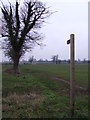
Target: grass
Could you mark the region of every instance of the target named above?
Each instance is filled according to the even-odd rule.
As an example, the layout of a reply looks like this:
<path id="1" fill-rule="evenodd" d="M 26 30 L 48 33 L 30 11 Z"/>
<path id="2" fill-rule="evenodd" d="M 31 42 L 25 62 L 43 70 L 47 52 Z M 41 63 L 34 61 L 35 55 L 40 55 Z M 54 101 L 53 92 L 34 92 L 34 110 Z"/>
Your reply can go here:
<path id="1" fill-rule="evenodd" d="M 70 65 L 68 64 L 63 64 L 57 65 L 53 64 L 55 65 L 49 64 L 45 65 L 39 64 L 40 65 L 35 65 L 31 66 L 33 65 L 30 66 L 26 65 L 26 67 L 27 71 L 28 69 L 32 71 L 33 72 L 37 71 L 40 72 L 38 71 L 42 72 L 41 71 L 45 73 L 48 73 L 50 75 L 56 77 L 54 76 L 62 78 L 66 80 L 70 80 Z M 76 64 L 75 67 L 75 78 L 76 84 L 86 87 L 88 86 L 88 64 Z M 21 70 L 22 68 L 24 72 L 25 72 L 23 67 L 25 67 L 25 66 L 21 66 Z"/>
<path id="2" fill-rule="evenodd" d="M 2 80 L 2 86 L 3 95 L 2 93 L 3 103 L 2 112 L 3 118 L 70 118 L 70 98 L 69 91 L 70 93 L 69 86 L 69 85 L 54 79 L 52 78 L 55 77 L 59 77 L 64 79 L 69 80 L 70 75 L 69 77 L 70 72 L 69 69 L 69 65 L 52 65 L 46 64 L 48 65 L 44 65 L 40 64 L 42 65 L 20 65 L 20 69 L 22 74 L 19 76 L 7 75 L 9 74 L 3 73 Z M 88 118 L 88 98 L 87 94 L 78 90 L 77 89 L 75 104 L 75 113 L 74 117 L 77 118 Z M 78 85 L 87 87 L 88 83 L 87 84 L 88 78 L 88 72 L 87 65 L 76 65 L 75 76 L 76 74 L 76 80 Z M 10 66 L 3 66 L 3 70 L 4 70 L 9 67 L 12 67 Z"/>

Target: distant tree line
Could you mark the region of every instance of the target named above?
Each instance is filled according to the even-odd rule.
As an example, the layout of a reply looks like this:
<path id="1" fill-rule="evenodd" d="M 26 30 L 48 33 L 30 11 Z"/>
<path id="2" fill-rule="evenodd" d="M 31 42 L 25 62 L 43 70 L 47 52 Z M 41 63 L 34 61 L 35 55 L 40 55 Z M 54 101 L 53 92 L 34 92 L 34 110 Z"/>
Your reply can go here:
<path id="1" fill-rule="evenodd" d="M 63 60 L 59 59 L 57 55 L 55 56 L 54 56 L 50 59 L 52 60 L 44 59 L 46 60 L 40 59 L 38 60 L 34 58 L 36 57 L 32 56 L 27 60 L 21 60 L 20 63 L 23 64 L 36 64 L 41 63 L 42 64 L 46 63 L 49 64 L 47 63 L 52 64 L 70 64 L 70 59 L 66 60 Z M 86 63 L 90 63 L 90 61 L 89 61 L 85 59 L 82 60 L 78 59 L 79 60 L 75 60 L 76 65 L 77 64 L 81 64 L 79 63 L 83 64 Z M 12 61 L 4 61 L 3 64 L 12 64 Z"/>

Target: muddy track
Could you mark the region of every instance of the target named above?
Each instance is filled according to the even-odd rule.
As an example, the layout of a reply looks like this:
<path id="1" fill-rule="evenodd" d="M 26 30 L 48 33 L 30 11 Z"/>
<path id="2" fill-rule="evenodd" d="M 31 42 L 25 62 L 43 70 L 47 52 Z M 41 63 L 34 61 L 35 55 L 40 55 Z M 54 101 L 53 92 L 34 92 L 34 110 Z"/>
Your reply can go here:
<path id="1" fill-rule="evenodd" d="M 58 80 L 65 83 L 66 84 L 70 85 L 70 82 L 61 78 L 55 77 L 53 77 L 53 79 Z M 89 88 L 83 87 L 76 85 L 76 89 L 78 89 L 86 92 L 90 91 L 87 89 Z"/>

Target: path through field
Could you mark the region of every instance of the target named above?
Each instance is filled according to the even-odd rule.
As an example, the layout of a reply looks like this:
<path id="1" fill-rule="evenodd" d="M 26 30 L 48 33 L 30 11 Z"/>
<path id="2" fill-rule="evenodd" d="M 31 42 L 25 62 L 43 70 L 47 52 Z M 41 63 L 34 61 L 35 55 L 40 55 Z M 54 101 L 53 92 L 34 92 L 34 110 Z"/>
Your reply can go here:
<path id="1" fill-rule="evenodd" d="M 54 77 L 53 79 L 58 80 L 65 83 L 65 84 L 69 84 L 70 86 L 70 82 L 66 80 L 62 79 L 58 77 Z M 75 87 L 80 90 L 87 92 L 88 92 L 88 88 L 76 85 Z"/>

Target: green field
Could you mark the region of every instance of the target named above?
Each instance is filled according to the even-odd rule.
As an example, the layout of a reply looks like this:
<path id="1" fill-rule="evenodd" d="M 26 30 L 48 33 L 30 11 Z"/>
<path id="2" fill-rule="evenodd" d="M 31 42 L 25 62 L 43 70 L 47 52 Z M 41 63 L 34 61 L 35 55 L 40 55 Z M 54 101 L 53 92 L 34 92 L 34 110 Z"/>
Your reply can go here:
<path id="1" fill-rule="evenodd" d="M 2 79 L 2 90 L 3 94 L 2 95 L 3 99 L 3 103 L 2 112 L 3 118 L 70 118 L 70 86 L 67 84 L 56 79 L 54 78 L 61 78 L 68 81 L 70 80 L 70 65 L 68 64 L 62 64 L 58 65 L 50 64 L 34 64 L 32 65 L 20 65 L 20 69 L 21 73 L 19 76 L 11 75 L 4 72 L 3 72 Z M 87 92 L 82 90 L 76 89 L 75 100 L 75 113 L 74 117 L 77 118 L 88 118 L 88 97 Z M 75 65 L 75 77 L 76 85 L 87 88 L 88 86 L 88 65 L 86 64 L 77 64 L 79 65 Z M 3 71 L 12 66 L 7 65 L 3 66 Z"/>

